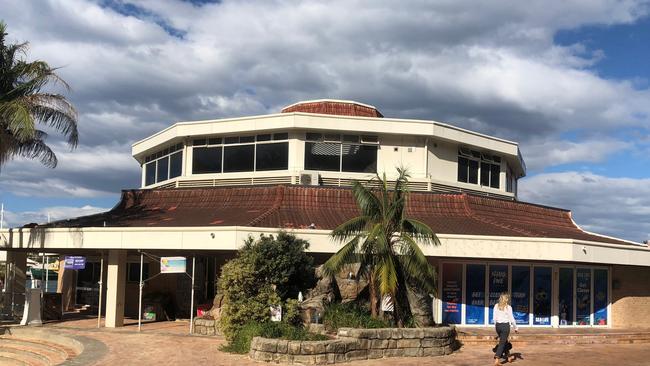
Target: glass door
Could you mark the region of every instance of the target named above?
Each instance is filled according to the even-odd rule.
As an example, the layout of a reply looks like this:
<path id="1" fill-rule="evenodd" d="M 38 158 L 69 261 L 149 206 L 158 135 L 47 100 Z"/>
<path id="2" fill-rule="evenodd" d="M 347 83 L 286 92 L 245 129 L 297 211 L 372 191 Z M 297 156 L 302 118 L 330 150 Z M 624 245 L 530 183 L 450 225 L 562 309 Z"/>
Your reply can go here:
<path id="1" fill-rule="evenodd" d="M 551 316 L 552 284 L 552 267 L 534 267 L 533 284 L 533 325 L 542 325 L 547 326 L 551 325 Z"/>
<path id="2" fill-rule="evenodd" d="M 530 321 L 530 266 L 512 266 L 511 273 L 512 280 L 511 289 L 511 301 L 513 310 L 513 314 L 517 324 L 529 325 Z"/>
<path id="3" fill-rule="evenodd" d="M 591 268 L 576 268 L 576 319 L 577 325 L 591 325 L 591 291 L 592 287 Z"/>
<path id="4" fill-rule="evenodd" d="M 558 308 L 559 312 L 559 325 L 561 326 L 574 325 L 575 320 L 574 315 L 574 269 L 561 267 L 559 270 L 558 302 L 559 306 Z"/>

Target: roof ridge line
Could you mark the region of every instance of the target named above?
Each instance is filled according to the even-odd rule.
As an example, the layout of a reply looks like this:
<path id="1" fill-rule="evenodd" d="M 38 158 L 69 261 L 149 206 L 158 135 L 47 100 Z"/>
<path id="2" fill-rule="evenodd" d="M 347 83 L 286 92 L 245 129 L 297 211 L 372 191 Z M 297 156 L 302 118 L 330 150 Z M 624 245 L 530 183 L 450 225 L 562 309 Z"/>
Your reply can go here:
<path id="1" fill-rule="evenodd" d="M 278 211 L 281 205 L 284 200 L 285 186 L 279 184 L 276 188 L 276 197 L 274 202 L 269 209 L 264 212 L 259 216 L 250 221 L 249 224 L 250 226 L 254 226 L 259 223 L 264 219 L 271 215 L 274 212 Z"/>

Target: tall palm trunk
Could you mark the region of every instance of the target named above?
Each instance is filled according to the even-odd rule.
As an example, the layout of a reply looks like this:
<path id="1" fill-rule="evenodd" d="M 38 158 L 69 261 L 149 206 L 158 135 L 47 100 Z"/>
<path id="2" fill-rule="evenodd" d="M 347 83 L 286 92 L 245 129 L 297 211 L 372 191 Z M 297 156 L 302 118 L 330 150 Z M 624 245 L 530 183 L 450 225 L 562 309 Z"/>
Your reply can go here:
<path id="1" fill-rule="evenodd" d="M 374 318 L 378 318 L 379 314 L 377 287 L 376 281 L 374 273 L 369 274 L 369 294 L 370 300 L 371 316 Z"/>

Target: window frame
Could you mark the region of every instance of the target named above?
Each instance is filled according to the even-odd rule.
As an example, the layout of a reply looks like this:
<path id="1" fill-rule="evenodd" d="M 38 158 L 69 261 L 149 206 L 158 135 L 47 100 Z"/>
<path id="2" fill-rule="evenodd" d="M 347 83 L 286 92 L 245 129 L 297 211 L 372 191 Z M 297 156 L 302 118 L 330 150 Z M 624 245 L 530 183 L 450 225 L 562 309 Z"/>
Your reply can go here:
<path id="1" fill-rule="evenodd" d="M 182 176 L 184 163 L 184 143 L 181 142 L 167 147 L 155 153 L 149 155 L 145 157 L 145 161 L 143 165 L 144 179 L 145 186 L 152 185 Z M 180 174 L 171 178 L 171 157 L 176 154 L 180 154 L 181 158 Z M 158 163 L 167 157 L 167 179 L 159 180 L 158 173 Z M 154 183 L 147 183 L 147 167 L 149 164 L 153 164 L 154 176 Z"/>
<path id="2" fill-rule="evenodd" d="M 333 134 L 321 132 L 305 132 L 305 138 L 304 143 L 306 147 L 308 143 L 319 144 L 336 144 L 339 148 L 338 154 L 339 162 L 338 170 L 327 170 L 307 167 L 306 163 L 308 150 L 305 148 L 303 158 L 303 165 L 306 170 L 313 170 L 342 173 L 349 173 L 368 174 L 377 173 L 378 156 L 378 152 L 380 148 L 379 137 L 378 135 L 361 135 L 339 134 Z M 344 145 L 365 146 L 372 146 L 376 147 L 375 167 L 374 172 L 363 172 L 343 170 L 344 149 Z M 372 142 L 364 142 L 364 140 L 369 140 Z M 351 140 L 355 140 L 357 142 L 349 141 Z"/>
<path id="3" fill-rule="evenodd" d="M 191 175 L 220 174 L 255 172 L 281 171 L 289 169 L 289 136 L 288 132 L 270 132 L 254 134 L 221 136 L 206 136 L 194 139 L 192 146 L 192 161 L 194 158 L 194 147 L 202 148 L 207 147 L 221 147 L 221 172 L 195 173 L 192 165 Z M 265 144 L 280 144 L 286 142 L 287 150 L 287 167 L 283 169 L 265 170 L 257 170 L 257 146 Z M 225 151 L 227 147 L 240 146 L 246 146 L 253 145 L 253 170 L 233 171 L 225 172 Z M 271 136 L 268 140 L 264 138 L 258 141 L 258 136 Z M 210 140 L 219 141 L 210 145 Z M 243 136 L 246 142 L 240 142 Z M 232 142 L 235 138 L 239 142 Z M 199 144 L 193 144 L 196 142 L 203 142 Z"/>
<path id="4" fill-rule="evenodd" d="M 457 161 L 457 182 L 476 185 L 493 189 L 501 190 L 501 181 L 502 159 L 498 156 L 482 153 L 462 146 L 458 148 Z M 461 180 L 461 159 L 464 159 L 468 161 L 466 167 L 467 171 L 465 175 L 467 179 L 465 181 Z M 478 165 L 476 171 L 476 183 L 471 182 L 472 170 L 471 168 L 472 162 Z M 487 184 L 483 184 L 484 173 L 484 165 L 486 166 L 487 174 Z M 498 174 L 494 175 L 493 167 L 498 167 Z"/>

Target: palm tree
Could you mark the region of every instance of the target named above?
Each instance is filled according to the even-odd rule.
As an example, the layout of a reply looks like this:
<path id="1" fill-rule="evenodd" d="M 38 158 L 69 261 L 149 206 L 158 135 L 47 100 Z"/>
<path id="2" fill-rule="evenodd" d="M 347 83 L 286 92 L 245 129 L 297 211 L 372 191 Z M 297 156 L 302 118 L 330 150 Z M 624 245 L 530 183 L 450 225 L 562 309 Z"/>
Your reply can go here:
<path id="1" fill-rule="evenodd" d="M 45 61 L 26 62 L 21 56 L 26 56 L 28 43 L 6 44 L 6 24 L 0 21 L 0 167 L 9 160 L 17 156 L 40 160 L 44 165 L 54 168 L 57 164 L 56 154 L 45 143 L 47 133 L 39 129 L 37 125 L 45 126 L 61 133 L 66 137 L 68 145 L 72 148 L 78 145 L 77 113 L 72 104 L 61 94 L 41 91 L 46 87 L 59 84 L 69 91 L 69 87 Z"/>
<path id="2" fill-rule="evenodd" d="M 439 240 L 430 227 L 424 223 L 406 216 L 406 209 L 408 194 L 407 184 L 409 176 L 405 169 L 398 168 L 398 177 L 391 191 L 385 174 L 381 177 L 377 176 L 367 187 L 356 181 L 351 189 L 362 215 L 351 219 L 334 229 L 331 234 L 332 239 L 346 244 L 324 264 L 324 273 L 331 276 L 340 271 L 346 266 L 356 263 L 360 263 L 360 276 L 368 279 L 371 305 L 371 312 L 374 317 L 378 316 L 378 295 L 391 297 L 394 309 L 394 317 L 398 326 L 402 327 L 407 307 L 401 305 L 408 301 L 406 294 L 407 283 L 435 295 L 436 274 L 434 268 L 430 265 L 418 244 L 429 245 L 440 245 Z M 371 186 L 378 186 L 375 191 Z"/>

